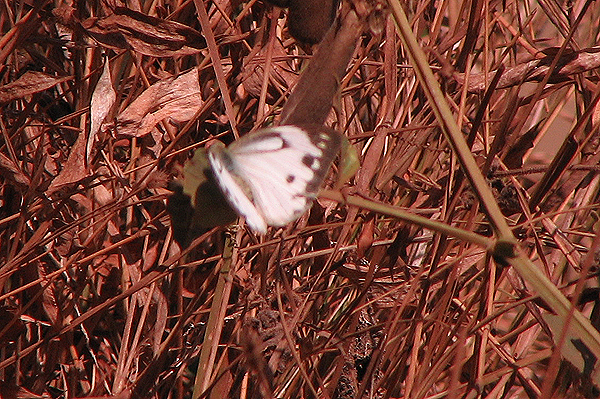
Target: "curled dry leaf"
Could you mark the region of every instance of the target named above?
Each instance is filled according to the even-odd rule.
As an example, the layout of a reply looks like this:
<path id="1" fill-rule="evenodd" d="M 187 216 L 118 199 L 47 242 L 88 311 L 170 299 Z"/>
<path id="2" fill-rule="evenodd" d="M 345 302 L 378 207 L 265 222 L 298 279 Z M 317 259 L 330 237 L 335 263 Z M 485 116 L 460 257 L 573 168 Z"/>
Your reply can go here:
<path id="1" fill-rule="evenodd" d="M 198 70 L 194 68 L 184 74 L 159 81 L 148 88 L 117 117 L 117 127 L 119 135 L 131 137 L 140 137 L 147 134 L 161 121 L 167 117 L 177 123 L 189 121 L 195 115 L 203 104 L 198 79 Z"/>
<path id="2" fill-rule="evenodd" d="M 357 243 L 357 254 L 359 258 L 363 258 L 368 250 L 371 248 L 374 241 L 375 222 L 373 217 L 369 217 L 369 219 L 363 224 L 363 228 L 359 236 Z"/>
<path id="3" fill-rule="evenodd" d="M 9 102 L 36 93 L 46 90 L 58 84 L 71 79 L 71 76 L 61 77 L 56 77 L 45 73 L 33 71 L 28 71 L 15 81 L 0 87 L 0 103 Z"/>
<path id="4" fill-rule="evenodd" d="M 150 16 L 122 7 L 117 7 L 112 15 L 102 18 L 91 18 L 82 22 L 82 26 L 89 35 L 102 44 L 112 49 L 130 49 L 141 54 L 160 58 L 195 54 L 205 47 L 205 40 L 199 32 L 185 25 L 176 22 Z"/>
<path id="5" fill-rule="evenodd" d="M 524 81 L 532 81 L 541 80 L 549 71 L 550 67 L 557 52 L 556 48 L 545 49 L 543 58 L 530 60 L 511 67 L 507 67 L 505 71 L 500 78 L 496 88 L 506 88 L 517 85 Z M 549 81 L 551 83 L 559 82 L 571 79 L 573 75 L 600 67 L 600 48 L 595 47 L 579 51 L 567 51 L 563 52 L 554 71 Z M 496 72 L 495 70 L 488 74 L 471 74 L 467 83 L 469 92 L 477 92 L 482 91 L 486 89 L 486 84 L 491 81 Z M 458 73 L 454 76 L 459 83 L 465 84 L 464 75 Z"/>
<path id="6" fill-rule="evenodd" d="M 91 101 L 90 110 L 90 131 L 88 137 L 86 148 L 86 158 L 89 165 L 91 158 L 93 145 L 102 125 L 114 104 L 116 99 L 116 93 L 113 87 L 108 59 L 106 59 L 104 65 L 103 72 L 94 90 Z"/>
<path id="7" fill-rule="evenodd" d="M 86 138 L 84 134 L 80 134 L 77 140 L 71 149 L 68 158 L 58 176 L 53 180 L 48 189 L 48 195 L 50 195 L 59 189 L 64 186 L 81 180 L 88 175 L 85 162 L 85 156 Z"/>
<path id="8" fill-rule="evenodd" d="M 152 348 L 154 353 L 157 354 L 160 352 L 160 346 L 163 337 L 167 328 L 168 316 L 168 309 L 169 303 L 163 292 L 160 290 L 154 290 L 152 298 L 154 301 L 156 306 L 155 308 L 156 314 L 155 321 L 152 327 L 153 328 L 152 341 Z"/>

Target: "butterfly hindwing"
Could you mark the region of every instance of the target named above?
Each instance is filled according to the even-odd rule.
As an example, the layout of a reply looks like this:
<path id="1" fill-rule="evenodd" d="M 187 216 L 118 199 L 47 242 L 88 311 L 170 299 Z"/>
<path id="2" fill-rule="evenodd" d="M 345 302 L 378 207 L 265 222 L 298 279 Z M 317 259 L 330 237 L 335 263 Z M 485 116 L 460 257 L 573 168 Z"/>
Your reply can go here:
<path id="1" fill-rule="evenodd" d="M 282 226 L 298 218 L 310 207 L 341 145 L 341 135 L 335 131 L 320 127 L 281 126 L 274 128 L 266 129 L 243 137 L 226 148 L 209 148 L 209 158 L 217 182 L 232 206 L 242 215 L 253 230 L 264 233 L 267 225 Z"/>

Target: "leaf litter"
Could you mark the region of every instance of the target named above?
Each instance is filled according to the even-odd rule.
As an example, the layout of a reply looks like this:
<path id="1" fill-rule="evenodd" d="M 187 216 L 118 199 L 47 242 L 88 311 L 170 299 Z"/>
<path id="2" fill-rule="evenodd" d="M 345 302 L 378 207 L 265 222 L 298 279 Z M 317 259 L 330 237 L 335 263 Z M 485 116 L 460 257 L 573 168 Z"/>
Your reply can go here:
<path id="1" fill-rule="evenodd" d="M 244 134 L 255 128 L 257 114 L 266 121 L 320 119 L 346 134 L 361 154 L 362 170 L 342 191 L 401 208 L 488 237 L 491 229 L 439 128 L 388 16 L 377 30 L 367 27 L 353 35 L 333 23 L 348 45 L 328 52 L 296 41 L 287 28 L 287 13 L 260 2 L 237 3 L 222 1 L 168 3 L 143 11 L 82 2 L 75 6 L 3 4 L 0 82 L 0 283 L 1 397 L 192 397 L 196 367 L 215 298 L 226 237 L 235 240 L 227 297 L 219 309 L 222 328 L 205 363 L 210 397 L 451 397 L 481 395 L 488 397 L 596 397 L 599 389 L 593 386 L 595 363 L 575 339 L 566 338 L 574 356 L 567 363 L 554 348 L 561 324 L 511 268 L 494 261 L 482 247 L 365 209 L 322 199 L 297 223 L 258 238 L 244 229 L 204 231 L 184 249 L 175 242 L 166 210 L 167 182 L 177 177 L 192 148 L 217 137 L 232 141 L 231 125 Z M 483 8 L 441 2 L 435 10 L 425 1 L 405 6 L 464 135 L 472 134 L 471 149 L 528 256 L 597 327 L 598 202 L 597 49 L 593 35 L 600 20 L 597 9 L 580 4 L 565 11 L 559 2 L 486 2 Z M 340 4 L 339 18 L 367 9 L 372 2 L 354 1 Z M 194 16 L 198 4 L 206 6 L 209 27 Z M 264 50 L 270 31 L 275 32 L 270 63 Z M 217 45 L 210 50 L 201 34 L 210 29 Z M 305 79 L 310 62 L 324 67 Z M 484 102 L 482 96 L 498 73 L 498 80 Z M 558 51 L 566 36 L 570 39 L 566 51 Z M 222 66 L 217 80 L 215 56 Z M 578 281 L 585 286 L 576 298 Z"/>

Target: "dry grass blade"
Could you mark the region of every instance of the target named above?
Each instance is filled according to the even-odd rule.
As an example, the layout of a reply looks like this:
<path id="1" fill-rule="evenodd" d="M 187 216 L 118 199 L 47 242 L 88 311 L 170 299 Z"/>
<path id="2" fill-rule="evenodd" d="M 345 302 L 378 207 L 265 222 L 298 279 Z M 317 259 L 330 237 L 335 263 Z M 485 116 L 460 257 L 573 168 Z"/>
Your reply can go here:
<path id="1" fill-rule="evenodd" d="M 591 324 L 567 299 L 549 279 L 529 260 L 527 256 L 515 247 L 515 239 L 499 208 L 487 183 L 484 179 L 471 155 L 469 149 L 452 117 L 434 78 L 425 61 L 424 57 L 410 31 L 406 30 L 408 23 L 400 6 L 397 2 L 392 2 L 394 10 L 394 16 L 403 31 L 403 37 L 416 64 L 415 68 L 423 85 L 429 89 L 428 98 L 435 104 L 434 111 L 448 139 L 453 145 L 470 180 L 473 187 L 477 192 L 480 200 L 487 210 L 487 215 L 498 236 L 497 246 L 494 250 L 494 256 L 512 265 L 534 288 L 539 294 L 563 320 L 561 325 L 562 331 L 557 335 L 563 338 L 567 336 L 583 342 L 586 350 L 595 358 L 600 358 L 600 334 Z M 597 372 L 593 367 L 589 372 L 595 384 L 600 385 L 600 368 Z M 591 107 L 595 107 L 596 101 L 592 101 Z M 532 208 L 537 205 L 532 202 Z M 587 119 L 584 114 L 583 121 Z"/>

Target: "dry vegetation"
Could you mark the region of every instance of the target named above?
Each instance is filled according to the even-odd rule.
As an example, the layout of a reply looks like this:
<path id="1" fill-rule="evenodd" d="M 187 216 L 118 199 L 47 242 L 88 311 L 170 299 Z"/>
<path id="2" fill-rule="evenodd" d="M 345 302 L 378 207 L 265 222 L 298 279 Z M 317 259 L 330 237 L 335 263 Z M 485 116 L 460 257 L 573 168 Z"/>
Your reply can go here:
<path id="1" fill-rule="evenodd" d="M 219 134 L 223 141 L 277 121 L 315 49 L 290 37 L 285 12 L 262 1 L 205 0 L 206 16 L 196 12 L 202 1 L 127 2 L 128 11 L 95 1 L 5 1 L 0 4 L 0 398 L 166 397 L 255 398 L 590 398 L 599 394 L 593 384 L 598 352 L 587 343 L 595 334 L 563 333 L 552 317 L 552 294 L 538 292 L 526 273 L 517 273 L 507 255 L 484 247 L 499 233 L 469 174 L 461 168 L 462 157 L 443 135 L 425 88 L 417 79 L 393 17 L 374 2 L 353 0 L 355 7 L 372 6 L 347 68 L 334 99 L 315 84 L 304 91 L 334 103 L 326 123 L 345 133 L 361 154 L 362 169 L 342 190 L 350 200 L 345 204 L 323 198 L 298 222 L 260 238 L 245 229 L 213 228 L 182 251 L 174 240 L 166 207 L 167 183 L 178 175 L 191 150 Z M 591 48 L 598 42 L 600 9 L 595 2 L 547 0 L 422 0 L 402 2 L 404 9 L 474 157 L 520 245 L 520 252 L 590 319 L 591 325 L 598 327 L 598 216 L 600 141 L 597 118 L 599 52 Z M 374 211 L 377 202 L 457 228 L 443 232 Z M 586 360 L 582 374 L 554 344 L 576 348 Z"/>

